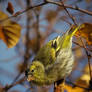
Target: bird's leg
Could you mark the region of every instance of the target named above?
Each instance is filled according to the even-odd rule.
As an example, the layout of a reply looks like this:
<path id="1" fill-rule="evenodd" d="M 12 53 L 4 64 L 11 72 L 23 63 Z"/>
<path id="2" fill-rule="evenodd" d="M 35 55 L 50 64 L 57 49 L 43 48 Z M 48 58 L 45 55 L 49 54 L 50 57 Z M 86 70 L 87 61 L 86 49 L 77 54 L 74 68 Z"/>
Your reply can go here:
<path id="1" fill-rule="evenodd" d="M 59 89 L 63 90 L 63 87 L 64 79 L 60 79 L 62 80 L 59 80 L 55 82 L 54 83 L 54 92 L 58 92 L 55 90 L 61 90 Z M 59 91 L 62 92 L 64 91 Z"/>
<path id="2" fill-rule="evenodd" d="M 55 90 L 57 86 L 56 82 L 54 82 L 54 90 Z"/>
<path id="3" fill-rule="evenodd" d="M 63 79 L 56 81 L 57 86 L 63 83 L 64 81 L 64 79 Z"/>

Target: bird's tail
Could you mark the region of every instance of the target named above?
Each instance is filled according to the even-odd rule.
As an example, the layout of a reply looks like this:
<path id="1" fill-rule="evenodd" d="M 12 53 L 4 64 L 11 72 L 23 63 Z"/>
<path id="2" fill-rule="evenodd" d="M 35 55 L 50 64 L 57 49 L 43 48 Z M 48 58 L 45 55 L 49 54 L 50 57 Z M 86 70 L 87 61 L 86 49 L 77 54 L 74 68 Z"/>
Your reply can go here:
<path id="1" fill-rule="evenodd" d="M 63 48 L 71 48 L 72 44 L 72 38 L 76 32 L 77 31 L 79 30 L 80 26 L 76 27 L 78 26 L 72 26 L 61 38 L 60 36 L 59 44 L 60 42 L 60 47 Z"/>

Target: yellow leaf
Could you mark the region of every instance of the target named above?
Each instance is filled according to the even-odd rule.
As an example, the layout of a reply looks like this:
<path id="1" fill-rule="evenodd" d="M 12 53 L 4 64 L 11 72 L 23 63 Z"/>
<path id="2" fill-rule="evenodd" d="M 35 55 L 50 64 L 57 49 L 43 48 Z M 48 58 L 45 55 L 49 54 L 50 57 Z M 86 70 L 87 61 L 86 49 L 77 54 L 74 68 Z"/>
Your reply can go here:
<path id="1" fill-rule="evenodd" d="M 83 71 L 83 73 L 77 81 L 76 82 L 78 86 L 79 84 L 84 87 L 88 87 L 89 85 L 90 77 L 89 70 L 90 72 L 89 67 L 89 65 L 86 65 Z M 91 68 L 92 70 L 92 65 Z"/>
<path id="2" fill-rule="evenodd" d="M 9 48 L 13 47 L 14 46 L 18 43 L 21 33 L 21 26 L 15 22 L 14 22 L 9 19 L 5 21 L 0 23 L 0 37 L 5 43 L 8 47 Z M 9 17 L 5 14 L 6 13 L 1 12 L 0 13 L 0 20 L 7 18 Z"/>
<path id="3" fill-rule="evenodd" d="M 83 23 L 85 24 L 81 24 L 81 26 L 79 30 L 80 31 L 77 31 L 75 35 L 78 36 L 80 36 L 86 39 L 87 43 L 90 45 L 92 45 L 92 24 L 88 23 Z"/>
<path id="4" fill-rule="evenodd" d="M 0 25 L 0 39 L 1 37 L 4 42 L 6 41 L 6 40 L 4 35 L 2 31 L 2 27 Z"/>
<path id="5" fill-rule="evenodd" d="M 68 91 L 66 92 L 84 92 L 85 90 L 81 88 L 77 87 L 72 87 L 68 85 L 65 85 L 64 89 Z"/>
<path id="6" fill-rule="evenodd" d="M 8 24 L 9 22 L 10 24 L 10 19 L 5 20 L 7 21 L 1 22 L 1 21 L 7 18 L 8 18 L 8 14 L 7 16 L 4 12 L 0 11 L 0 25 L 4 26 Z"/>

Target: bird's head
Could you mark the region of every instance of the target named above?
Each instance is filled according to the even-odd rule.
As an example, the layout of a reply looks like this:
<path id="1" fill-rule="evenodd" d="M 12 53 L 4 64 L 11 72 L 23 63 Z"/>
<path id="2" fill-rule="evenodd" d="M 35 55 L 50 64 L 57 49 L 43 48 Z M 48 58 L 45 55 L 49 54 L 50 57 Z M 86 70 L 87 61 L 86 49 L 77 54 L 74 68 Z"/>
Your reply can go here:
<path id="1" fill-rule="evenodd" d="M 29 67 L 25 72 L 25 76 L 26 76 L 28 81 L 30 82 L 31 81 L 40 81 L 43 77 L 44 79 L 44 76 L 45 72 L 44 67 L 42 63 L 38 61 L 33 61 L 31 65 Z"/>

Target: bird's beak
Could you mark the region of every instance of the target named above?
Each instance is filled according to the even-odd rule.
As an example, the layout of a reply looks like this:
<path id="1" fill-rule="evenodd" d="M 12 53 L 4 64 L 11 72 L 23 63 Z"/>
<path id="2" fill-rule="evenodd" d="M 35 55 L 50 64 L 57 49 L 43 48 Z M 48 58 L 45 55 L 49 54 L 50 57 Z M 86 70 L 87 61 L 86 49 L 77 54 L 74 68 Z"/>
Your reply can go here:
<path id="1" fill-rule="evenodd" d="M 30 74 L 30 70 L 28 68 L 25 72 L 25 76 L 26 76 L 28 81 L 30 81 L 34 80 L 34 77 Z"/>
<path id="2" fill-rule="evenodd" d="M 28 75 L 27 80 L 30 81 L 35 80 L 33 76 L 32 75 Z"/>
<path id="3" fill-rule="evenodd" d="M 25 72 L 25 75 L 27 78 L 30 71 L 28 68 Z"/>

